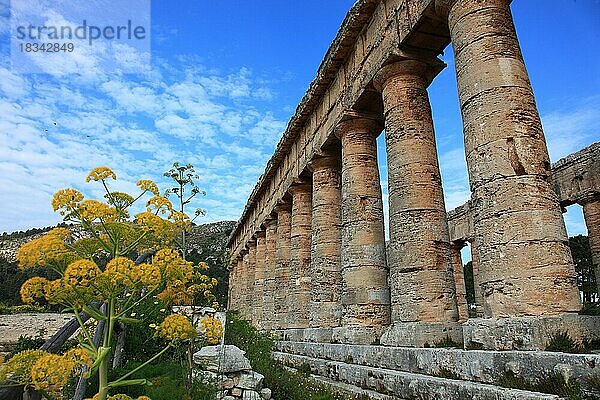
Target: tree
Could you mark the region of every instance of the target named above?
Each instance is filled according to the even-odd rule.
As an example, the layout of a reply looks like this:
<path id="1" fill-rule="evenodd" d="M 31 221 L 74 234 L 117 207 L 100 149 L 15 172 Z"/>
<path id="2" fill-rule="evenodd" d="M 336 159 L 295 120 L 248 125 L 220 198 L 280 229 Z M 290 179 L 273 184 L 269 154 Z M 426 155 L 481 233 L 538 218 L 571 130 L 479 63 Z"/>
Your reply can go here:
<path id="1" fill-rule="evenodd" d="M 186 303 L 201 294 L 208 304 L 215 300 L 210 289 L 217 283 L 181 257 L 178 251 L 171 248 L 176 236 L 191 223 L 183 212 L 175 210 L 168 199 L 159 195 L 159 190 L 154 182 L 147 180 L 137 181 L 140 192 L 136 198 L 127 194 L 109 190 L 108 181 L 116 179 L 115 173 L 106 167 L 94 168 L 86 180 L 100 183 L 104 189 L 106 201 L 86 200 L 81 192 L 71 188 L 58 191 L 53 198 L 51 206 L 63 216 L 64 221 L 78 224 L 88 233 L 87 237 L 75 239 L 68 228 L 55 228 L 41 237 L 22 246 L 17 256 L 20 268 L 43 267 L 54 272 L 59 278 L 52 280 L 42 277 L 34 277 L 25 282 L 20 291 L 23 302 L 34 303 L 42 300 L 65 307 L 65 311 L 73 311 L 81 330 L 79 347 L 61 355 L 36 350 L 17 354 L 6 363 L 0 365 L 0 383 L 19 384 L 34 388 L 47 398 L 61 398 L 63 389 L 69 377 L 87 370 L 100 376 L 96 399 L 107 400 L 109 393 L 123 386 L 146 384 L 146 379 L 128 379 L 132 374 L 137 372 L 181 341 L 187 341 L 196 336 L 196 330 L 184 315 L 169 315 L 159 324 L 149 327 L 166 341 L 164 348 L 137 368 L 115 380 L 109 382 L 108 371 L 115 344 L 114 332 L 117 324 L 137 324 L 144 323 L 136 311 L 140 304 L 153 297 L 167 305 Z M 146 210 L 130 218 L 129 211 L 131 206 L 145 196 L 151 196 L 146 203 Z M 134 263 L 130 258 L 145 251 L 153 254 L 151 263 Z M 96 333 L 92 332 L 94 325 L 85 324 L 80 318 L 80 312 L 84 312 L 96 321 Z"/>
<path id="2" fill-rule="evenodd" d="M 596 299 L 597 287 L 592 259 L 592 256 L 588 237 L 583 235 L 574 236 L 569 238 L 569 244 L 577 275 L 577 284 L 579 289 L 583 294 L 583 303 L 590 303 Z"/>

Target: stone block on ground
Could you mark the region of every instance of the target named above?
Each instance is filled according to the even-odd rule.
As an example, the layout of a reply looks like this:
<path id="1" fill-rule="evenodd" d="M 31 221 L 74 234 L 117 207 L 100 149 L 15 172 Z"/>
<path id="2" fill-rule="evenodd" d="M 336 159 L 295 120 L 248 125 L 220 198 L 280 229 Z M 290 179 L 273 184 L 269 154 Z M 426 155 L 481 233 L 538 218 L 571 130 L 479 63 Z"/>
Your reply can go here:
<path id="1" fill-rule="evenodd" d="M 239 382 L 238 382 L 237 386 L 243 389 L 250 390 L 255 390 L 257 391 L 261 389 L 264 378 L 264 376 L 258 373 L 253 371 L 243 372 L 240 376 Z"/>
<path id="2" fill-rule="evenodd" d="M 222 346 L 218 345 L 219 346 L 208 346 L 204 347 L 194 354 L 193 357 L 194 362 L 209 371 L 220 372 L 227 374 L 242 371 L 246 371 L 251 370 L 250 362 L 245 356 L 245 352 L 235 346 L 229 345 Z"/>
<path id="3" fill-rule="evenodd" d="M 261 400 L 261 397 L 259 393 L 255 391 L 251 390 L 245 390 L 242 398 L 244 400 Z"/>

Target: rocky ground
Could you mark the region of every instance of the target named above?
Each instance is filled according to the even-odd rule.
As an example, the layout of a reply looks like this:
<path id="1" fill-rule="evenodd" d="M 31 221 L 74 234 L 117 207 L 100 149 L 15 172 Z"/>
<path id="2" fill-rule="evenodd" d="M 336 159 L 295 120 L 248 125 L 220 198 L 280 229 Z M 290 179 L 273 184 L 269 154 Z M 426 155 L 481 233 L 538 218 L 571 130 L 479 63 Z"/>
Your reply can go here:
<path id="1" fill-rule="evenodd" d="M 45 339 L 49 338 L 56 332 L 66 323 L 71 320 L 72 314 L 33 313 L 32 313 L 24 314 L 0 315 L 0 353 L 4 353 L 9 352 L 21 336 L 35 337 L 39 335 Z"/>

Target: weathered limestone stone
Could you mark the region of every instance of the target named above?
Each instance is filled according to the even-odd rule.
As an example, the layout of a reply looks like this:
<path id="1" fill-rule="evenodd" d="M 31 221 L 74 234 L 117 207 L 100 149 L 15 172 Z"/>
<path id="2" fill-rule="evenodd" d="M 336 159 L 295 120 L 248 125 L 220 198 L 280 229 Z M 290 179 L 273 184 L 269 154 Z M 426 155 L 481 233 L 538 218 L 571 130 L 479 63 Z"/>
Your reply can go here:
<path id="1" fill-rule="evenodd" d="M 464 343 L 466 348 L 481 348 L 497 350 L 544 350 L 554 335 L 565 332 L 576 341 L 600 339 L 600 319 L 596 317 L 573 314 L 566 314 L 559 316 L 543 316 L 508 318 L 481 318 L 468 320 L 463 326 Z"/>
<path id="2" fill-rule="evenodd" d="M 407 54 L 406 59 L 383 67 L 375 79 L 375 87 L 382 91 L 385 119 L 386 147 L 387 151 L 390 213 L 390 229 L 389 258 L 392 323 L 419 322 L 457 322 L 457 310 L 452 269 L 452 259 L 443 193 L 438 161 L 433 123 L 427 89 L 432 80 L 446 65 L 437 59 L 417 59 Z"/>
<path id="3" fill-rule="evenodd" d="M 501 317 L 551 315 L 578 311 L 580 307 L 573 264 L 568 247 L 566 233 L 557 197 L 549 184 L 550 166 L 545 139 L 513 23 L 508 0 L 458 0 L 450 7 L 448 20 L 454 51 L 460 102 L 464 128 L 466 153 L 474 210 L 474 222 L 481 287 L 484 300 L 484 316 L 489 317 Z"/>
<path id="4" fill-rule="evenodd" d="M 255 293 L 255 283 L 256 259 L 256 251 L 257 243 L 254 237 L 248 244 L 247 272 L 247 278 L 246 285 L 244 314 L 250 322 L 255 323 L 253 312 L 254 311 Z"/>
<path id="5" fill-rule="evenodd" d="M 275 308 L 274 298 L 276 290 L 278 290 L 275 285 L 275 269 L 276 261 L 275 257 L 276 251 L 277 229 L 277 220 L 273 218 L 266 221 L 265 224 L 265 259 L 264 266 L 265 270 L 264 277 L 264 298 L 261 328 L 264 330 L 270 330 L 273 328 Z"/>
<path id="6" fill-rule="evenodd" d="M 381 189 L 377 160 L 377 149 L 376 138 L 382 128 L 380 122 L 366 118 L 354 118 L 344 121 L 338 126 L 337 133 L 342 142 L 342 217 L 341 262 L 343 286 L 342 303 L 343 309 L 342 326 L 381 328 L 390 322 L 390 302 L 386 260 Z M 341 340 L 347 340 L 352 337 L 341 333 Z"/>
<path id="7" fill-rule="evenodd" d="M 256 232 L 257 243 L 256 248 L 256 263 L 254 277 L 254 294 L 252 306 L 253 314 L 253 321 L 255 321 L 255 325 L 260 329 L 262 328 L 263 318 L 264 296 L 265 266 L 266 246 L 265 237 L 266 233 L 264 230 Z"/>
<path id="8" fill-rule="evenodd" d="M 272 392 L 271 389 L 267 388 L 263 388 L 265 389 L 260 390 L 260 394 L 263 400 L 270 400 L 272 396 Z"/>
<path id="9" fill-rule="evenodd" d="M 237 387 L 244 389 L 253 391 L 257 391 L 261 390 L 263 381 L 264 380 L 264 376 L 254 371 L 249 371 L 241 373 Z"/>
<path id="10" fill-rule="evenodd" d="M 229 345 L 222 346 L 218 345 L 216 346 L 205 346 L 193 355 L 194 362 L 209 371 L 222 373 L 226 374 L 231 373 L 251 370 L 250 362 L 245 356 L 245 352 L 235 346 Z"/>
<path id="11" fill-rule="evenodd" d="M 584 218 L 587 226 L 590 249 L 592 254 L 592 260 L 596 278 L 596 282 L 600 282 L 600 198 L 595 198 L 588 201 L 584 202 L 583 207 Z"/>
<path id="12" fill-rule="evenodd" d="M 453 259 L 452 263 L 456 292 L 456 299 L 458 310 L 458 321 L 462 323 L 466 321 L 469 317 L 467 300 L 466 295 L 466 288 L 464 276 L 463 261 L 462 263 L 461 251 L 464 246 L 461 242 L 461 244 L 453 244 L 451 249 L 453 254 Z"/>
<path id="13" fill-rule="evenodd" d="M 287 328 L 306 328 L 309 324 L 308 313 L 310 300 L 311 270 L 310 272 L 311 254 L 312 190 L 311 184 L 299 180 L 288 189 L 292 197 L 291 234 L 290 249 L 290 271 L 288 307 L 288 321 Z"/>
<path id="14" fill-rule="evenodd" d="M 313 160 L 309 165 L 313 173 L 312 206 L 311 276 L 312 283 L 311 292 L 310 315 L 310 328 L 327 328 L 340 326 L 342 310 L 341 301 L 342 282 L 340 260 L 341 222 L 341 169 L 339 156 L 328 155 Z"/>
<path id="15" fill-rule="evenodd" d="M 287 203 L 280 203 L 275 209 L 277 216 L 277 231 L 276 250 L 275 273 L 274 313 L 274 329 L 283 329 L 287 328 L 288 301 L 288 292 L 284 289 L 289 287 L 290 250 L 291 230 L 291 206 Z"/>
<path id="16" fill-rule="evenodd" d="M 242 400 L 261 400 L 260 394 L 258 392 L 251 390 L 244 390 L 243 393 Z"/>

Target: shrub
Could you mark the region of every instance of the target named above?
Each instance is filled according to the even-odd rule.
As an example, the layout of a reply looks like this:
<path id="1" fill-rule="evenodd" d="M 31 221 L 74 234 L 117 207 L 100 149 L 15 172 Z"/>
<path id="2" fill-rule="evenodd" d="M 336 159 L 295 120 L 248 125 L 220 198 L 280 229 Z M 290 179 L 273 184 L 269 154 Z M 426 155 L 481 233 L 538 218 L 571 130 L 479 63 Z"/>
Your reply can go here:
<path id="1" fill-rule="evenodd" d="M 583 346 L 579 343 L 572 339 L 568 332 L 564 331 L 555 333 L 551 338 L 545 350 L 552 352 L 577 353 L 583 353 L 584 351 Z"/>

